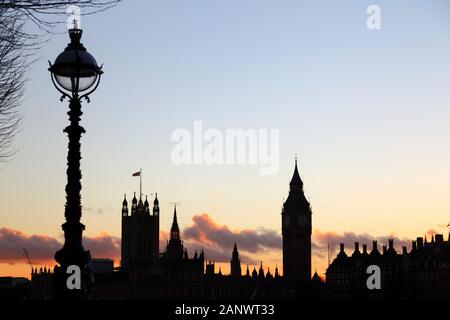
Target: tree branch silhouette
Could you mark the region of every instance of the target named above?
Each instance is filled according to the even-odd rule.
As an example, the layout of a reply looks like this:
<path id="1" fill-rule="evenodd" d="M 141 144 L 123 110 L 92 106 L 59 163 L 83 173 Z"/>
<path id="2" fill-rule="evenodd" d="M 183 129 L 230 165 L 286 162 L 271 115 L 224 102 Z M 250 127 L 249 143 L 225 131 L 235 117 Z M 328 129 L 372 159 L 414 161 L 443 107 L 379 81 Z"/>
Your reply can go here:
<path id="1" fill-rule="evenodd" d="M 82 11 L 82 15 L 89 15 L 101 12 L 117 5 L 122 0 L 72 0 L 64 1 L 42 0 L 0 0 L 0 162 L 6 162 L 14 153 L 12 147 L 15 136 L 19 129 L 22 118 L 19 108 L 22 101 L 27 80 L 26 74 L 30 66 L 35 60 L 35 54 L 46 40 L 46 36 L 55 33 L 54 28 L 59 24 L 63 23 L 60 18 L 67 17 L 66 8 L 71 5 L 78 5 Z M 35 33 L 32 28 L 25 28 L 29 23 L 40 31 Z"/>

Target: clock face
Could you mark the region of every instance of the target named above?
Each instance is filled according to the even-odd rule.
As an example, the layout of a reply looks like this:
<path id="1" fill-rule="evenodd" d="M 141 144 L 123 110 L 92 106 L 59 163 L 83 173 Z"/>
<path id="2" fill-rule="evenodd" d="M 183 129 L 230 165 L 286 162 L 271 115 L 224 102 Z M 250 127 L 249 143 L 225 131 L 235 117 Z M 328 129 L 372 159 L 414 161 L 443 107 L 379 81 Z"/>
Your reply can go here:
<path id="1" fill-rule="evenodd" d="M 305 215 L 300 215 L 297 217 L 299 225 L 304 226 L 306 226 L 308 222 L 307 216 Z"/>

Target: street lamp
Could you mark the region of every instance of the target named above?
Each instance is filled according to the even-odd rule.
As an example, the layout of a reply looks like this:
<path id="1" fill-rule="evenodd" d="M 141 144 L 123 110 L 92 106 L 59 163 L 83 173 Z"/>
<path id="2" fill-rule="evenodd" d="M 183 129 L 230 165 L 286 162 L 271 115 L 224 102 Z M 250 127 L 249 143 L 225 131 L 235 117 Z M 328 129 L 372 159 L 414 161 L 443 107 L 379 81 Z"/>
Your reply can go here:
<path id="1" fill-rule="evenodd" d="M 68 116 L 71 124 L 65 128 L 64 132 L 68 134 L 69 142 L 68 146 L 65 218 L 66 222 L 62 225 L 65 241 L 63 248 L 55 253 L 55 259 L 60 265 L 55 267 L 54 278 L 54 288 L 58 297 L 64 299 L 81 299 L 85 298 L 93 284 L 93 277 L 89 267 L 91 256 L 89 251 L 85 251 L 82 245 L 82 233 L 85 227 L 80 221 L 82 216 L 81 197 L 81 179 L 80 162 L 81 158 L 80 143 L 81 135 L 86 132 L 79 124 L 82 113 L 81 108 L 82 98 L 89 102 L 89 96 L 97 89 L 103 72 L 92 55 L 88 53 L 80 41 L 82 34 L 82 30 L 76 28 L 68 30 L 71 41 L 66 48 L 56 59 L 53 65 L 49 62 L 52 82 L 58 91 L 62 93 L 61 102 L 66 98 L 70 100 Z M 79 281 L 75 278 L 80 275 Z"/>

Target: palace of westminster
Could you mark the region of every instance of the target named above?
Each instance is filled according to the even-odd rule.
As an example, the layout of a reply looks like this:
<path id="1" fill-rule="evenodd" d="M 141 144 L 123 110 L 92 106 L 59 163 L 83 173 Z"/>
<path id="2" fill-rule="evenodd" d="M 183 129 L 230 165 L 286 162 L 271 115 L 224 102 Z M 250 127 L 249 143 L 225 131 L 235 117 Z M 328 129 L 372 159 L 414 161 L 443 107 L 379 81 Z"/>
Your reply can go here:
<path id="1" fill-rule="evenodd" d="M 104 259 L 94 260 L 92 264 L 95 280 L 89 299 L 109 300 L 122 299 L 191 299 L 204 300 L 227 299 L 245 300 L 278 299 L 327 299 L 334 300 L 357 299 L 437 299 L 450 300 L 450 241 L 437 233 L 430 241 L 419 238 L 413 241 L 409 253 L 405 246 L 399 254 L 394 248 L 393 239 L 379 251 L 377 241 L 373 242 L 371 252 L 367 248 L 367 244 L 362 244 L 362 253 L 357 242 L 352 255 L 347 255 L 342 244 L 338 255 L 329 266 L 326 272 L 326 280 L 311 274 L 312 209 L 304 194 L 303 185 L 296 162 L 288 196 L 282 208 L 282 237 L 283 275 L 276 269 L 273 274 L 263 269 L 262 263 L 258 270 L 242 270 L 237 244 L 231 251 L 230 274 L 225 275 L 215 270 L 215 263 L 207 261 L 205 252 L 196 252 L 191 258 L 184 247 L 175 209 L 169 238 L 165 252 L 159 253 L 160 216 L 159 199 L 155 197 L 152 208 L 147 200 L 133 198 L 130 207 L 126 199 L 123 200 L 122 209 L 121 267 L 114 268 L 112 260 Z M 52 299 L 52 271 L 33 268 L 30 293 L 32 299 Z M 368 265 L 378 265 L 381 271 L 381 290 L 369 290 L 366 284 L 368 276 L 366 272 Z"/>

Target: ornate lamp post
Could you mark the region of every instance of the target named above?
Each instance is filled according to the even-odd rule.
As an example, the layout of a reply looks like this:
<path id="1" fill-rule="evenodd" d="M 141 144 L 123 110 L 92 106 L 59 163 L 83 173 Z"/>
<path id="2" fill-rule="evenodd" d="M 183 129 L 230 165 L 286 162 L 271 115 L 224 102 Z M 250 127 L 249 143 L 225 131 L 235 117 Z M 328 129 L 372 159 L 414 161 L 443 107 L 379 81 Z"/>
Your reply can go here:
<path id="1" fill-rule="evenodd" d="M 69 139 L 67 160 L 68 164 L 67 173 L 65 216 L 66 222 L 61 226 L 64 232 L 65 242 L 63 248 L 55 254 L 55 259 L 60 266 L 55 267 L 54 280 L 54 285 L 57 296 L 62 299 L 83 299 L 93 285 L 93 278 L 88 265 L 91 259 L 90 252 L 83 249 L 82 242 L 82 233 L 85 227 L 80 221 L 82 216 L 81 197 L 81 179 L 80 162 L 81 158 L 80 143 L 81 135 L 86 132 L 79 124 L 82 113 L 81 108 L 81 100 L 85 99 L 90 102 L 89 95 L 95 91 L 99 84 L 103 72 L 92 55 L 88 53 L 80 41 L 82 34 L 82 30 L 75 28 L 68 31 L 71 41 L 66 48 L 56 59 L 53 65 L 49 62 L 52 82 L 58 91 L 62 93 L 61 102 L 67 97 L 70 102 L 68 116 L 71 124 L 65 128 L 64 132 L 68 134 Z M 72 275 L 76 276 L 76 271 L 73 271 L 73 267 L 68 271 L 69 266 L 78 266 L 80 271 L 80 288 L 74 287 L 69 288 L 68 281 Z M 73 279 L 75 286 L 77 279 Z"/>

